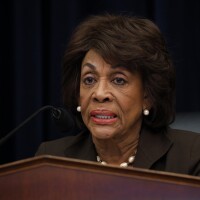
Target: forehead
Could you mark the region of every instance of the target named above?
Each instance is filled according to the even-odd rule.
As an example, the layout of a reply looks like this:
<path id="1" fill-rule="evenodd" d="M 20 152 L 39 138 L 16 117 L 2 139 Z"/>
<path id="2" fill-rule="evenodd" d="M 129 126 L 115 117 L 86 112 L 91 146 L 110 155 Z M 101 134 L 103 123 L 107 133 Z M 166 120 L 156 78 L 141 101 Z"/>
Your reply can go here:
<path id="1" fill-rule="evenodd" d="M 115 70 L 126 71 L 131 71 L 126 65 L 126 68 L 123 64 L 117 63 L 119 64 L 114 64 L 114 65 L 105 61 L 101 55 L 95 51 L 96 50 L 90 49 L 86 54 L 82 62 L 81 68 L 83 69 L 81 70 L 88 69 L 93 70 L 95 71 L 99 69 L 97 68 L 102 68 L 106 67 L 107 69 L 115 71 Z"/>

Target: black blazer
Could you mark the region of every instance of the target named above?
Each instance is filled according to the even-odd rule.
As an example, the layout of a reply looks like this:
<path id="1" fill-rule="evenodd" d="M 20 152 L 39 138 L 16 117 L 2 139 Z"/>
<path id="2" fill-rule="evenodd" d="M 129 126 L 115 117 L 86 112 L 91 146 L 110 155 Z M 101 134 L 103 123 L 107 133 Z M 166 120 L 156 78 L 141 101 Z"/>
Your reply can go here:
<path id="1" fill-rule="evenodd" d="M 169 128 L 166 133 L 154 133 L 148 130 L 144 129 L 141 132 L 139 143 L 135 160 L 132 166 L 136 167 L 170 172 L 187 174 L 192 175 L 200 176 L 200 134 L 187 131 L 177 130 Z M 42 143 L 37 151 L 36 155 L 40 155 L 45 154 L 66 157 L 85 160 L 94 161 L 96 162 L 96 156 L 97 154 L 91 136 L 88 131 L 84 131 L 75 136 L 69 136 L 59 139 L 47 142 Z"/>

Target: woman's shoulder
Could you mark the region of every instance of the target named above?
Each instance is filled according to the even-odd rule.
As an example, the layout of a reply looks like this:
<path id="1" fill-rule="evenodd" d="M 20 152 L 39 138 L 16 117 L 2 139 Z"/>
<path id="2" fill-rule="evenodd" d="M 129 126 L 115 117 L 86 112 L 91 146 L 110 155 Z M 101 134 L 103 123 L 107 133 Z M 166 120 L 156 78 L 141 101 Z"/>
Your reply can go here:
<path id="1" fill-rule="evenodd" d="M 70 147 L 73 146 L 77 146 L 82 142 L 88 138 L 89 134 L 86 132 L 84 131 L 80 131 L 82 132 L 76 133 L 77 134 L 67 136 L 60 138 L 54 140 L 48 141 L 41 143 L 36 153 L 36 155 L 47 154 L 54 155 L 58 155 L 63 156 L 65 149 Z"/>
<path id="2" fill-rule="evenodd" d="M 184 145 L 185 147 L 190 146 L 196 144 L 198 144 L 200 149 L 200 133 L 192 132 L 193 131 L 184 130 L 169 128 L 167 134 L 166 134 L 169 139 L 175 144 Z"/>
<path id="3" fill-rule="evenodd" d="M 177 138 L 181 137 L 185 138 L 189 138 L 198 137 L 196 138 L 200 137 L 200 133 L 195 132 L 191 131 L 178 129 L 170 128 L 169 128 L 167 132 L 168 135 L 173 138 Z"/>

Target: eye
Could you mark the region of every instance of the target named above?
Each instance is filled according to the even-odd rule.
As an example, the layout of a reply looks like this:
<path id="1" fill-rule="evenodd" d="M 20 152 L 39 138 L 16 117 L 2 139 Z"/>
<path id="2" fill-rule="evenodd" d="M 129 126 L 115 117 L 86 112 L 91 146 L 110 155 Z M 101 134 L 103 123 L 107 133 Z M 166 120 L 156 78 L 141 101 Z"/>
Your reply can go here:
<path id="1" fill-rule="evenodd" d="M 93 77 L 87 76 L 89 77 L 85 77 L 83 80 L 83 83 L 86 85 L 91 85 L 95 83 L 96 81 Z"/>
<path id="2" fill-rule="evenodd" d="M 112 82 L 116 84 L 117 85 L 124 85 L 128 82 L 123 78 L 119 77 L 116 77 Z"/>

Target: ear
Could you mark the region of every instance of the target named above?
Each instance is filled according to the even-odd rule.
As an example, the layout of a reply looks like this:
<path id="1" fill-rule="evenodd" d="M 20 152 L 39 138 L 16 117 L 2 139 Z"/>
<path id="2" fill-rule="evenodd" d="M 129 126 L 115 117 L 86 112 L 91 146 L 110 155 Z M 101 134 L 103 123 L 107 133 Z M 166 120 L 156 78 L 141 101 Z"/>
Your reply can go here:
<path id="1" fill-rule="evenodd" d="M 152 102 L 151 99 L 147 93 L 146 91 L 144 94 L 143 108 L 143 110 L 146 109 L 150 110 L 152 106 Z"/>
<path id="2" fill-rule="evenodd" d="M 76 106 L 80 106 L 80 94 L 79 97 L 78 96 L 77 101 L 78 105 Z"/>

